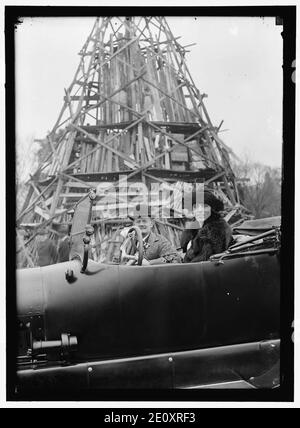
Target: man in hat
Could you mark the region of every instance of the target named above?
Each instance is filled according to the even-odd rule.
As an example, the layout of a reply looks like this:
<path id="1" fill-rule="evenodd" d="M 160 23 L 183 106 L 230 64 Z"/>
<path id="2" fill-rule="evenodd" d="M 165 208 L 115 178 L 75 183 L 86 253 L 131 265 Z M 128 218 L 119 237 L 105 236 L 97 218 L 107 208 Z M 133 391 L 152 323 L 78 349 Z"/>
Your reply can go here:
<path id="1" fill-rule="evenodd" d="M 218 254 L 223 252 L 229 247 L 232 237 L 232 230 L 226 221 L 222 218 L 220 213 L 224 210 L 224 205 L 222 201 L 214 196 L 211 192 L 205 191 L 204 194 L 204 205 L 200 209 L 201 216 L 197 220 L 197 212 L 194 218 L 186 223 L 186 229 L 183 233 L 181 239 L 181 245 L 185 253 L 184 263 L 206 261 L 214 254 Z M 188 241 L 189 237 L 191 237 L 190 243 Z M 203 221 L 202 227 L 200 226 Z"/>
<path id="2" fill-rule="evenodd" d="M 149 207 L 141 204 L 137 206 L 138 212 L 133 218 L 134 222 L 134 226 L 138 227 L 141 231 L 143 239 L 143 243 L 144 255 L 142 265 L 151 265 L 167 263 L 181 263 L 181 257 L 177 252 L 168 239 L 161 235 L 157 234 L 153 231 L 154 221 L 150 216 L 148 211 Z"/>

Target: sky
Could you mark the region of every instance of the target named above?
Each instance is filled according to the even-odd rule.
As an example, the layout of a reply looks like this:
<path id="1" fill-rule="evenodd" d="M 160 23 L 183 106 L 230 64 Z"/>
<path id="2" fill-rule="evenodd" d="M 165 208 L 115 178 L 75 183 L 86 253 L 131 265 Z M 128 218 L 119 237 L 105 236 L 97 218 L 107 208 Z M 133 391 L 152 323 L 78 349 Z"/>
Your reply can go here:
<path id="1" fill-rule="evenodd" d="M 204 100 L 213 124 L 217 126 L 224 120 L 220 137 L 242 160 L 246 156 L 253 161 L 276 167 L 281 166 L 282 137 L 282 27 L 276 26 L 274 18 L 236 17 L 168 17 L 168 23 L 175 37 L 181 36 L 179 42 L 183 45 L 196 43 L 186 55 L 187 64 L 194 81 L 200 92 L 209 95 Z M 64 89 L 71 83 L 80 59 L 78 54 L 93 26 L 94 18 L 26 18 L 16 29 L 16 122 L 17 144 L 24 155 L 29 156 L 28 147 L 33 138 L 44 138 L 55 123 L 63 103 Z"/>

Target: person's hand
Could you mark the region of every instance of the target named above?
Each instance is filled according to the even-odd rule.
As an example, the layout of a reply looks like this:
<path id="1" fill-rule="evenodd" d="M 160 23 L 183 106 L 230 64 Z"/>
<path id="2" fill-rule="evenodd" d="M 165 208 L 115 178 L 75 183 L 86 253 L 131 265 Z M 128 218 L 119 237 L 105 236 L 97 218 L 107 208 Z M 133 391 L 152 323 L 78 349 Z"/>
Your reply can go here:
<path id="1" fill-rule="evenodd" d="M 143 266 L 150 265 L 150 263 L 147 259 L 143 258 L 142 263 Z"/>

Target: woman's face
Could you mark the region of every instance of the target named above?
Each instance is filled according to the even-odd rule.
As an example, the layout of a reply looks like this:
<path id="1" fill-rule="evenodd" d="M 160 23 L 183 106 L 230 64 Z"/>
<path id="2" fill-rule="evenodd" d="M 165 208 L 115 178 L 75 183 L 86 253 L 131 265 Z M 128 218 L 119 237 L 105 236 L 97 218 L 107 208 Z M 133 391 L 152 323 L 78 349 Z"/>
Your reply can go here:
<path id="1" fill-rule="evenodd" d="M 206 219 L 210 217 L 211 213 L 211 208 L 209 205 L 205 204 L 198 204 L 198 205 L 193 207 L 193 212 L 196 219 L 199 223 L 201 227 L 202 225 Z"/>

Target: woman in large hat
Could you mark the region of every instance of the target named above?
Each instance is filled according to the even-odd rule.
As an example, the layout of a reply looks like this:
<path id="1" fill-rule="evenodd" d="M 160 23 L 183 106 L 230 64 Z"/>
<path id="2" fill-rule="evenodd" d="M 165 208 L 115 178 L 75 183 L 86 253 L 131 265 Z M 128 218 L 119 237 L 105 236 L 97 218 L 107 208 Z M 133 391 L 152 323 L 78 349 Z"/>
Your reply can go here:
<path id="1" fill-rule="evenodd" d="M 222 218 L 221 213 L 224 209 L 224 205 L 222 201 L 214 196 L 210 191 L 204 191 L 204 204 L 201 206 L 196 208 L 194 217 L 186 222 L 186 227 L 182 235 L 181 242 L 181 246 L 186 254 L 184 258 L 184 263 L 206 261 L 214 254 L 218 254 L 224 252 L 228 247 L 232 238 L 232 232 L 230 227 L 226 221 Z"/>

